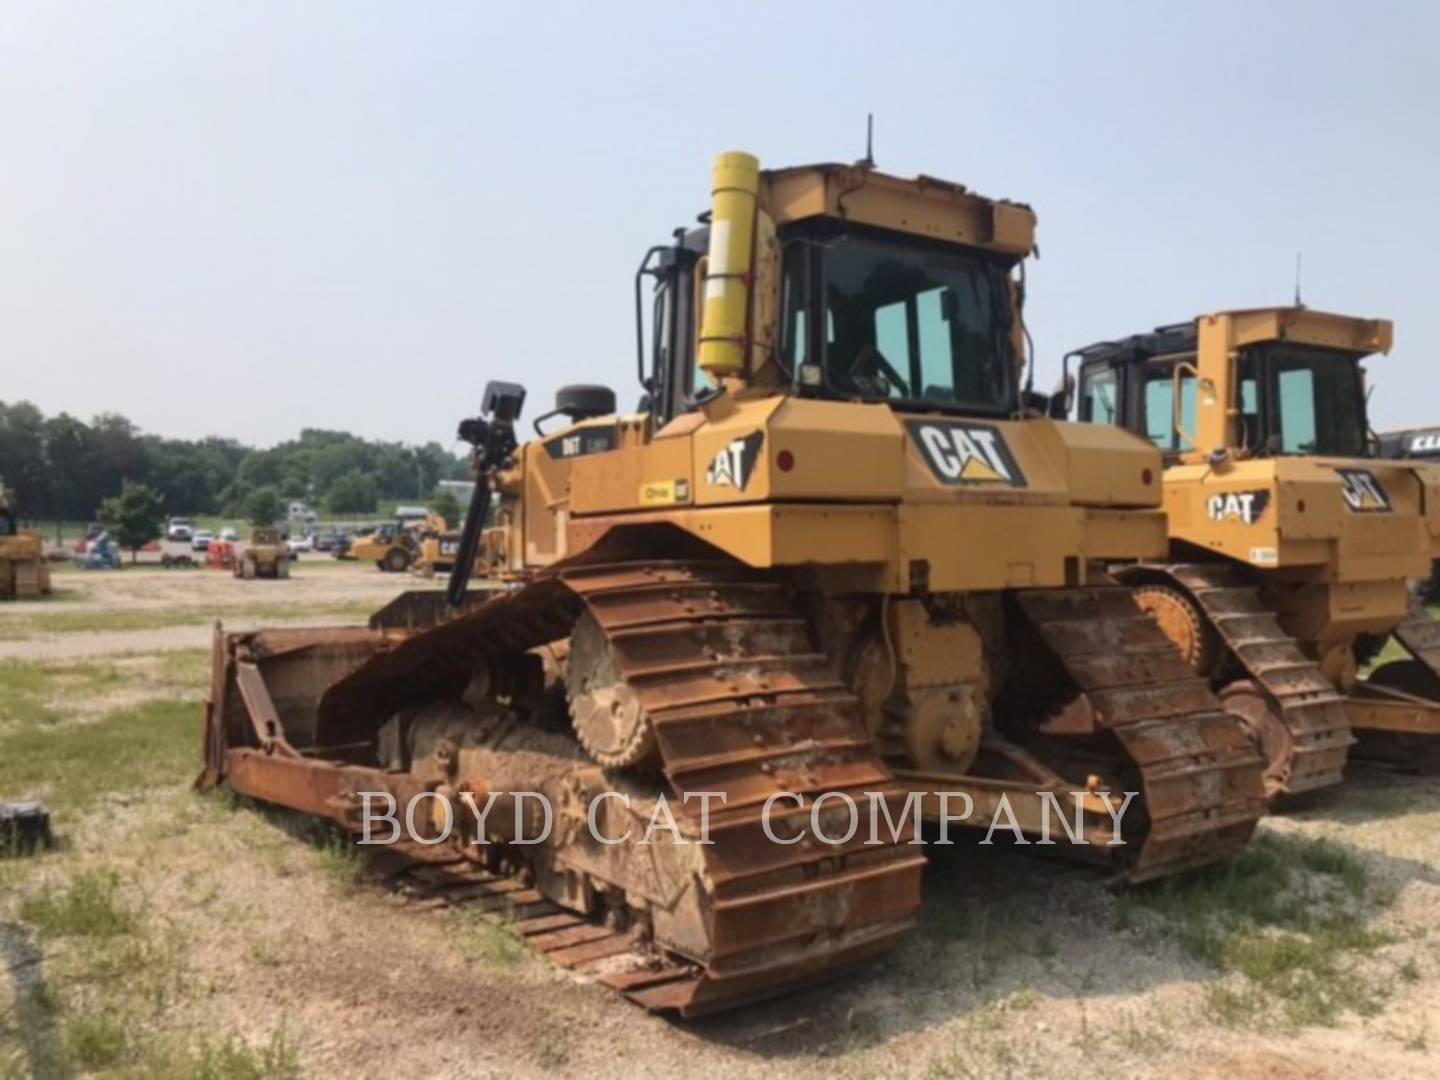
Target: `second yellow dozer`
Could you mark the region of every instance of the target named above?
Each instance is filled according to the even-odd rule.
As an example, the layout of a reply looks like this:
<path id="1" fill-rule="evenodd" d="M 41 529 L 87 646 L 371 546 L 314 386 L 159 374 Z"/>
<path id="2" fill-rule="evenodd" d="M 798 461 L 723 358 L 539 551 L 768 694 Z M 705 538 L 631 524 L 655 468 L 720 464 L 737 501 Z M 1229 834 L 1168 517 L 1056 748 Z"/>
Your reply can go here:
<path id="1" fill-rule="evenodd" d="M 521 445 L 515 435 L 525 390 L 491 382 L 479 416 L 460 425 L 478 475 L 448 589 L 410 592 L 377 614 L 367 630 L 271 630 L 217 636 L 203 779 L 359 828 L 365 791 L 427 801 L 415 827 L 441 834 L 448 821 L 430 802 L 543 793 L 555 819 L 544 843 L 518 844 L 520 815 L 464 816 L 466 840 L 430 849 L 427 879 L 460 882 L 483 902 L 513 904 L 519 932 L 554 959 L 654 1008 L 693 1016 L 811 983 L 888 950 L 917 914 L 923 861 L 908 826 L 1002 823 L 1143 880 L 1206 864 L 1242 849 L 1263 810 L 1262 759 L 1252 740 L 1105 566 L 1165 555 L 1158 451 L 1126 432 L 1049 418 L 1025 384 L 1020 264 L 1034 246 L 1034 213 L 931 178 L 904 180 L 863 166 L 817 165 L 762 172 L 748 154 L 725 154 L 716 165 L 712 211 L 647 254 L 636 275 L 637 362 L 646 397 L 634 414 L 616 414 L 613 395 L 561 391 L 562 424 Z M 675 815 L 679 839 L 650 836 L 662 806 Z M 467 590 L 473 567 L 508 589 Z"/>
<path id="2" fill-rule="evenodd" d="M 32 599 L 51 592 L 50 571 L 44 557 L 42 538 L 37 533 L 21 532 L 11 495 L 4 484 L 0 481 L 0 599 Z"/>
<path id="3" fill-rule="evenodd" d="M 1412 597 L 1411 582 L 1426 577 L 1440 550 L 1440 467 L 1420 461 L 1380 459 L 1367 423 L 1364 359 L 1391 350 L 1392 323 L 1290 307 L 1223 312 L 1072 352 L 1079 361 L 1079 419 L 1121 426 L 1154 442 L 1165 453 L 1164 500 L 1171 540 L 1169 560 L 1117 569 L 1228 708 L 1243 716 L 1268 756 L 1267 789 L 1273 797 L 1338 783 L 1355 737 L 1362 751 L 1417 765 L 1435 754 L 1440 734 L 1440 627 Z M 1392 635 L 1409 655 L 1361 674 Z"/>

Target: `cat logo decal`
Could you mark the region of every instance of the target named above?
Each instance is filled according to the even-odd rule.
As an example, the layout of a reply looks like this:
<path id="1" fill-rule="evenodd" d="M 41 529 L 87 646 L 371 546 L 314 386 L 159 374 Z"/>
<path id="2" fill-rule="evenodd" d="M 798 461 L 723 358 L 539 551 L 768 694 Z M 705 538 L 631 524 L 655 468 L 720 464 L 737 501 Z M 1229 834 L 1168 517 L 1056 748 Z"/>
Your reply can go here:
<path id="1" fill-rule="evenodd" d="M 1207 502 L 1207 514 L 1211 521 L 1219 523 L 1237 521 L 1247 525 L 1253 524 L 1261 518 L 1268 504 L 1271 493 L 1267 490 L 1262 489 L 1257 491 L 1223 493 L 1211 496 Z"/>
<path id="2" fill-rule="evenodd" d="M 906 423 L 910 435 L 938 480 L 947 486 L 976 485 L 1026 486 L 1025 478 L 998 428 L 986 424 L 931 420 L 911 420 Z"/>
<path id="3" fill-rule="evenodd" d="M 1358 513 L 1388 513 L 1392 511 L 1392 506 L 1388 497 L 1382 486 L 1373 474 L 1369 470 L 1336 468 L 1342 482 L 1342 496 L 1350 511 Z"/>
<path id="4" fill-rule="evenodd" d="M 706 472 L 707 483 L 714 487 L 730 487 L 744 492 L 752 476 L 764 439 L 764 432 L 756 430 L 748 435 L 731 440 L 713 458 Z"/>

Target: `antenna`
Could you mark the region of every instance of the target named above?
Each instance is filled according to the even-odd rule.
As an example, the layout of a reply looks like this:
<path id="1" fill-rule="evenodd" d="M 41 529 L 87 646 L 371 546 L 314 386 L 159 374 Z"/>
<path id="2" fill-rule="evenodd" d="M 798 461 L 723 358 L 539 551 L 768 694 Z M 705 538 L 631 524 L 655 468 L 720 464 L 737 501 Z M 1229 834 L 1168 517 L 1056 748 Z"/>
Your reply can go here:
<path id="1" fill-rule="evenodd" d="M 873 113 L 867 113 L 867 122 L 866 155 L 862 162 L 863 165 L 868 168 L 873 168 L 875 164 L 873 153 Z"/>
<path id="2" fill-rule="evenodd" d="M 1301 296 L 1301 285 L 1302 255 L 1297 251 L 1295 265 L 1295 281 L 1294 306 L 1298 309 L 1305 308 Z"/>

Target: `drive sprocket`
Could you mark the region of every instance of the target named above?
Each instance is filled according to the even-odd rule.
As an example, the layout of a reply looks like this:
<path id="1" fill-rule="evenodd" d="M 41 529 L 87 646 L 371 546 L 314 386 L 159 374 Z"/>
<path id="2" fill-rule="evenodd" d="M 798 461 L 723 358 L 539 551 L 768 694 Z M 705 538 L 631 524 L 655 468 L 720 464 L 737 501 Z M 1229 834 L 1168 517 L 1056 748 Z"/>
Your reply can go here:
<path id="1" fill-rule="evenodd" d="M 574 731 L 583 748 L 599 764 L 607 768 L 633 768 L 654 757 L 656 746 L 654 728 L 633 690 L 623 677 L 607 636 L 593 615 L 587 611 L 577 621 L 571 641 L 567 685 L 567 698 Z"/>

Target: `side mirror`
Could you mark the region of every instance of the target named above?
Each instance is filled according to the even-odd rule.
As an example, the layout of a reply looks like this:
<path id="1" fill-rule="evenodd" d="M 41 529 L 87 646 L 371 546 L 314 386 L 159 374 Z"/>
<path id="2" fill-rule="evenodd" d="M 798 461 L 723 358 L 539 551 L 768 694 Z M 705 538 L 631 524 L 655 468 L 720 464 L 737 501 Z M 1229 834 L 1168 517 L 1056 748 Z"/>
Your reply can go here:
<path id="1" fill-rule="evenodd" d="M 1073 408 L 1077 382 L 1075 376 L 1067 370 L 1063 374 L 1061 379 L 1050 396 L 1049 410 L 1048 414 L 1050 418 L 1060 420 L 1066 419 L 1070 414 Z"/>

